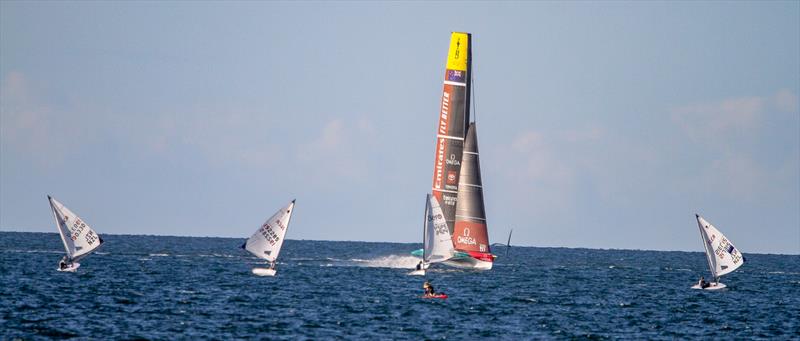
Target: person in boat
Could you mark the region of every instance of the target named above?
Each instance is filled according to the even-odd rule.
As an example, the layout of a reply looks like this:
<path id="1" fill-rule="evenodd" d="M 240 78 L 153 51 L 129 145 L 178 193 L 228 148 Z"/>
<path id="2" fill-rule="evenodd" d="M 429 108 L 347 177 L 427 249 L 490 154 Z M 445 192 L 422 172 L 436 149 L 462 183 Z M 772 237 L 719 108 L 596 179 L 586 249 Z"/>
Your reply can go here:
<path id="1" fill-rule="evenodd" d="M 423 266 L 423 261 L 420 261 L 416 266 L 416 270 L 422 270 Z"/>
<path id="2" fill-rule="evenodd" d="M 59 269 L 63 270 L 67 268 L 67 266 L 66 255 L 64 258 L 63 256 L 59 263 Z"/>
<path id="3" fill-rule="evenodd" d="M 270 262 L 270 264 L 269 269 L 274 270 L 275 268 L 275 262 L 274 261 Z"/>
<path id="4" fill-rule="evenodd" d="M 703 276 L 702 275 L 698 283 L 698 284 L 700 287 L 701 288 L 706 288 L 710 286 L 710 284 L 709 282 L 705 280 Z"/>
<path id="5" fill-rule="evenodd" d="M 433 286 L 427 281 L 423 284 L 424 291 L 425 289 L 424 294 L 426 296 L 433 296 L 435 295 L 435 291 Z"/>

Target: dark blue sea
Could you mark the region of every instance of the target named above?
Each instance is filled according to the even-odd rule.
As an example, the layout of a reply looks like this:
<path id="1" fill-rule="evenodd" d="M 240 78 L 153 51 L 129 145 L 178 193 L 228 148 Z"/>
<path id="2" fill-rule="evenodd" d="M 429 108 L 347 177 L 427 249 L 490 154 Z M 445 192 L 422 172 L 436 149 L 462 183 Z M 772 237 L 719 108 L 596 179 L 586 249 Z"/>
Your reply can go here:
<path id="1" fill-rule="evenodd" d="M 287 240 L 280 256 L 277 277 L 256 277 L 249 270 L 261 263 L 238 247 L 245 239 L 110 235 L 104 235 L 105 243 L 98 252 L 83 260 L 77 274 L 54 271 L 64 249 L 57 234 L 0 232 L 0 339 L 334 339 L 685 339 L 699 337 L 717 339 L 800 339 L 800 256 L 747 254 L 747 264 L 723 280 L 729 288 L 715 292 L 688 289 L 702 275 L 708 276 L 706 261 L 701 252 L 673 252 L 522 247 L 512 247 L 507 257 L 503 246 L 492 250 L 499 256 L 492 271 L 476 272 L 444 268 L 429 272 L 428 280 L 451 297 L 445 300 L 421 299 L 423 277 L 406 275 L 417 261 L 407 254 L 420 244 Z"/>

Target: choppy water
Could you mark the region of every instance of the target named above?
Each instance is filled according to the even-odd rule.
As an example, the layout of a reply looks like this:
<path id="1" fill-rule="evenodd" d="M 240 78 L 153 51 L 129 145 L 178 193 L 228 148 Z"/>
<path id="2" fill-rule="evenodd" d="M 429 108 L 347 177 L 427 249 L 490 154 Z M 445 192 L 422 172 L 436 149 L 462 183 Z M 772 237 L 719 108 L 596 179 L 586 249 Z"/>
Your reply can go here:
<path id="1" fill-rule="evenodd" d="M 286 241 L 278 266 L 278 277 L 254 277 L 249 270 L 259 263 L 238 247 L 244 239 L 103 235 L 106 242 L 99 252 L 85 259 L 77 273 L 62 273 L 54 270 L 64 250 L 57 234 L 25 233 L 0 233 L 0 339 L 29 338 L 171 339 L 182 338 L 235 338 L 452 339 L 499 338 L 510 339 L 590 338 L 654 339 L 702 337 L 720 339 L 800 339 L 800 256 L 746 254 L 749 263 L 723 280 L 730 288 L 715 293 L 688 289 L 700 275 L 707 275 L 706 261 L 702 253 L 514 247 L 506 258 L 502 247 L 495 250 L 500 256 L 492 271 L 476 272 L 446 269 L 434 271 L 427 276 L 438 290 L 450 294 L 449 300 L 420 300 L 422 278 L 405 275 L 417 261 L 407 253 L 420 245 L 391 243 Z"/>

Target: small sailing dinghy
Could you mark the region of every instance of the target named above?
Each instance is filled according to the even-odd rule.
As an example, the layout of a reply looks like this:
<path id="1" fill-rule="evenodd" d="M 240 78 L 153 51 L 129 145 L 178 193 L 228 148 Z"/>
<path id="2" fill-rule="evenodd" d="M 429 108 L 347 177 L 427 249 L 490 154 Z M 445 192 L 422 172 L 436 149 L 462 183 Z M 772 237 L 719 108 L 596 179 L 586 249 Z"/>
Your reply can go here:
<path id="1" fill-rule="evenodd" d="M 282 208 L 267 220 L 241 247 L 256 256 L 269 262 L 269 268 L 259 268 L 257 267 L 252 269 L 253 274 L 260 276 L 273 276 L 276 274 L 275 263 L 284 240 L 284 237 L 288 228 L 295 203 L 294 199 L 288 204 Z"/>
<path id="2" fill-rule="evenodd" d="M 725 288 L 725 284 L 719 282 L 720 277 L 734 271 L 744 264 L 745 260 L 744 256 L 734 246 L 729 239 L 724 236 L 721 232 L 703 218 L 696 213 L 698 225 L 703 242 L 708 263 L 711 273 L 713 276 L 713 281 L 709 282 L 705 285 L 698 283 L 691 287 L 692 289 L 713 290 L 717 290 Z"/>
<path id="3" fill-rule="evenodd" d="M 425 275 L 427 270 L 432 263 L 445 262 L 454 256 L 454 249 L 450 233 L 440 206 L 435 197 L 427 193 L 426 197 L 425 218 L 423 226 L 423 240 L 422 259 L 420 264 L 416 270 L 412 271 L 409 275 Z"/>
<path id="4" fill-rule="evenodd" d="M 55 219 L 58 230 L 66 251 L 66 254 L 59 263 L 57 270 L 64 272 L 75 272 L 80 266 L 79 260 L 87 256 L 93 251 L 97 249 L 103 243 L 103 239 L 88 225 L 79 217 L 55 199 L 48 195 L 48 199 Z"/>

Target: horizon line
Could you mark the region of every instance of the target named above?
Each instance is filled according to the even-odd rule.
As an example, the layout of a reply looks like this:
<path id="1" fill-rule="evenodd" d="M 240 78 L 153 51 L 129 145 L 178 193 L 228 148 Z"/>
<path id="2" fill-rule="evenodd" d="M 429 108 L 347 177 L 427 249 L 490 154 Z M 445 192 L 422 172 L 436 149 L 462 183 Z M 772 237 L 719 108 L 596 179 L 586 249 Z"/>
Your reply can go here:
<path id="1" fill-rule="evenodd" d="M 513 245 L 512 243 L 511 247 L 546 248 L 554 249 L 558 248 L 565 249 L 582 249 L 608 251 L 643 251 L 666 252 L 689 252 L 703 253 L 703 251 L 687 250 L 630 249 L 628 248 L 598 248 L 579 246 L 544 246 L 522 245 Z M 246 239 L 250 237 L 205 236 L 193 235 L 170 235 L 148 234 L 131 234 L 105 233 L 102 235 L 123 236 L 141 236 L 164 237 L 191 238 L 212 238 L 235 239 Z M 384 241 L 348 240 L 333 240 L 311 239 L 296 239 L 286 238 L 283 240 L 304 241 L 339 242 L 383 243 L 410 244 L 420 244 L 420 242 Z M 33 231 L 20 231 L 0 229 L 0 233 L 30 233 L 57 234 L 59 232 Z M 748 254 L 763 255 L 800 256 L 800 252 L 794 254 L 790 253 L 770 253 L 748 252 Z M 503 244 L 501 243 L 492 243 L 495 244 Z M 503 245 L 497 247 L 505 247 Z"/>

